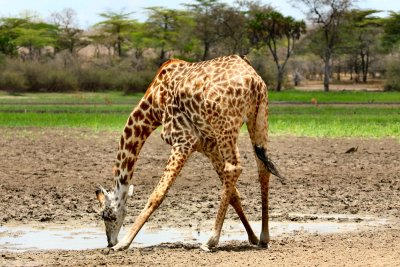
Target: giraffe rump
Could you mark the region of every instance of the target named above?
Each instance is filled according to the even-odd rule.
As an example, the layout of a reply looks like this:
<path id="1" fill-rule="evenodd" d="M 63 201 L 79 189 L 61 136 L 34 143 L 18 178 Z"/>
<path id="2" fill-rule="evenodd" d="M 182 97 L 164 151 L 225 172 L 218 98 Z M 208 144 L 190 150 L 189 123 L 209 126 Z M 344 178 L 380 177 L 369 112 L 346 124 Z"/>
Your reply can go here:
<path id="1" fill-rule="evenodd" d="M 264 148 L 265 147 L 255 145 L 254 148 L 255 152 L 257 156 L 264 164 L 264 165 L 268 171 L 280 179 L 281 182 L 284 183 L 285 177 L 281 174 L 280 173 L 275 165 L 272 161 L 268 156 Z"/>

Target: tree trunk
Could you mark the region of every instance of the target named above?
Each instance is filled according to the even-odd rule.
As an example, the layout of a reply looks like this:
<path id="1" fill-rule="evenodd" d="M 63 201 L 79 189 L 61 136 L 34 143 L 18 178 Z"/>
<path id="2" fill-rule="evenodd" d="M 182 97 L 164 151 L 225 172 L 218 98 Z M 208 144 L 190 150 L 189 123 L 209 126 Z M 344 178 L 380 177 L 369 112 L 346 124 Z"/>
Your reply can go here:
<path id="1" fill-rule="evenodd" d="M 360 55 L 361 61 L 361 65 L 362 77 L 363 83 L 364 81 L 365 83 L 364 78 L 366 74 L 366 69 L 365 54 L 363 51 L 361 51 Z"/>
<path id="2" fill-rule="evenodd" d="M 340 81 L 341 79 L 341 65 L 339 60 L 337 68 L 337 81 Z"/>
<path id="3" fill-rule="evenodd" d="M 162 46 L 160 54 L 160 60 L 163 61 L 164 61 L 166 52 L 165 53 L 164 46 Z"/>
<path id="4" fill-rule="evenodd" d="M 282 86 L 283 82 L 283 69 L 279 68 L 278 69 L 277 80 L 276 91 L 281 91 Z"/>
<path id="5" fill-rule="evenodd" d="M 329 82 L 330 71 L 330 67 L 328 62 L 325 63 L 324 76 L 324 82 L 323 80 L 324 88 L 324 92 L 328 92 L 329 90 L 329 84 L 330 80 Z"/>
<path id="6" fill-rule="evenodd" d="M 122 47 L 121 42 L 119 39 L 117 43 L 118 56 L 121 57 L 122 57 Z"/>
<path id="7" fill-rule="evenodd" d="M 209 55 L 209 44 L 210 43 L 206 42 L 204 44 L 204 51 L 202 60 L 204 61 L 204 60 L 208 59 Z"/>
<path id="8" fill-rule="evenodd" d="M 365 68 L 362 70 L 364 71 L 363 74 L 363 83 L 367 83 L 369 68 L 369 51 L 367 51 L 365 55 L 366 59 L 365 60 Z"/>
<path id="9" fill-rule="evenodd" d="M 358 57 L 356 57 L 354 64 L 355 80 L 356 83 L 359 83 L 359 70 Z"/>
<path id="10" fill-rule="evenodd" d="M 324 59 L 325 66 L 324 67 L 324 82 L 323 80 L 324 88 L 324 92 L 328 92 L 329 90 L 330 79 L 331 71 L 331 64 L 330 66 L 331 60 L 331 53 L 332 55 L 330 48 L 326 48 L 325 50 Z"/>

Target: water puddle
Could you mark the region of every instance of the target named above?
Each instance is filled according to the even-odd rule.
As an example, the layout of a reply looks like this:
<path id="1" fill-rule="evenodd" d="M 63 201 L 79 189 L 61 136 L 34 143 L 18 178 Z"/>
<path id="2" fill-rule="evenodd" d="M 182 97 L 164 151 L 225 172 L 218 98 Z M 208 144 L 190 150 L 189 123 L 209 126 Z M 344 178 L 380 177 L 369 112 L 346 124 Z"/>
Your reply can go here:
<path id="1" fill-rule="evenodd" d="M 60 249 L 77 250 L 103 248 L 106 247 L 106 237 L 103 227 L 73 228 L 62 225 L 48 225 L 44 227 L 16 226 L 0 226 L 0 251 L 16 251 L 39 250 Z M 314 222 L 270 222 L 270 233 L 272 237 L 284 234 L 290 234 L 298 232 L 307 233 L 332 234 L 349 232 L 382 225 L 387 224 L 387 220 L 368 217 L 353 217 L 345 215 L 327 216 L 318 216 L 318 221 Z M 146 224 L 139 233 L 132 244 L 132 247 L 144 247 L 157 245 L 163 243 L 172 243 L 181 242 L 191 244 L 204 243 L 211 234 L 212 222 L 207 222 L 200 227 L 192 228 L 173 228 L 163 229 L 150 224 Z M 247 241 L 247 236 L 243 227 L 240 222 L 227 220 L 224 224 L 220 242 L 232 240 Z M 261 228 L 261 222 L 250 222 L 256 233 L 259 233 Z M 120 232 L 120 238 L 126 233 L 127 227 Z"/>

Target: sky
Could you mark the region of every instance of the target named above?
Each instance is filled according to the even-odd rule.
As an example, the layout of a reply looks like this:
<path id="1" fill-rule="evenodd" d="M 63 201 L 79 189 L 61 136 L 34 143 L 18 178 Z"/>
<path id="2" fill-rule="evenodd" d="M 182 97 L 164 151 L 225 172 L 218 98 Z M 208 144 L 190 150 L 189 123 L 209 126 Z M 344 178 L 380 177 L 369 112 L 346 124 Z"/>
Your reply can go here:
<path id="1" fill-rule="evenodd" d="M 132 17 L 144 22 L 147 16 L 144 7 L 159 6 L 176 9 L 183 9 L 182 3 L 194 3 L 194 0 L 71 0 L 67 1 L 57 0 L 0 0 L 0 17 L 17 16 L 26 10 L 35 11 L 44 19 L 48 19 L 51 13 L 59 11 L 65 8 L 73 8 L 77 13 L 78 23 L 81 28 L 88 28 L 102 19 L 97 15 L 104 11 L 127 12 L 134 12 Z M 390 10 L 400 12 L 400 0 L 359 0 L 357 6 L 363 9 L 375 9 L 385 11 Z M 305 19 L 305 15 L 297 8 L 292 7 L 287 0 L 260 0 L 265 4 L 270 4 L 280 12 L 286 16 L 292 16 L 297 19 Z M 233 5 L 234 0 L 222 0 L 220 1 Z M 386 14 L 382 13 L 383 17 Z"/>

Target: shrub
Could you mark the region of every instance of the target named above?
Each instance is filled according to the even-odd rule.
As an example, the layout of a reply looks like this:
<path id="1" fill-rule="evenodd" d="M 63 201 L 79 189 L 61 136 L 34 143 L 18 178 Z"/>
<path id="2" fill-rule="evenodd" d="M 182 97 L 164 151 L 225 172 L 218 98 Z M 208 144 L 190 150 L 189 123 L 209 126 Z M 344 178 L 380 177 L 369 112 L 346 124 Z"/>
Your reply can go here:
<path id="1" fill-rule="evenodd" d="M 145 91 L 154 77 L 156 70 L 151 70 L 145 69 L 136 72 L 131 61 L 125 60 L 86 62 L 87 63 L 75 62 L 69 62 L 68 67 L 63 60 L 57 59 L 45 62 L 33 61 L 23 61 L 16 59 L 6 58 L 4 64 L 0 66 L 0 89 L 10 91 L 20 91 L 22 90 L 34 92 L 42 91 L 47 92 L 61 92 L 77 90 L 88 91 L 120 90 L 126 93 L 139 92 Z M 153 64 L 148 63 L 153 68 Z"/>
<path id="2" fill-rule="evenodd" d="M 269 58 L 264 55 L 263 55 L 258 52 L 254 52 L 254 53 L 249 55 L 249 60 L 251 64 L 267 85 L 269 89 L 275 88 L 277 79 L 277 73 L 276 68 L 273 61 Z"/>
<path id="3" fill-rule="evenodd" d="M 75 74 L 77 78 L 78 85 L 80 90 L 89 91 L 99 91 L 109 89 L 111 89 L 112 82 L 108 79 L 109 74 L 103 69 L 102 69 L 95 67 L 86 67 L 84 68 L 79 68 L 76 72 Z"/>
<path id="4" fill-rule="evenodd" d="M 46 74 L 48 69 L 38 62 L 23 62 L 26 64 L 20 64 L 18 67 L 18 63 L 16 63 L 15 67 L 20 69 L 23 73 L 27 83 L 28 91 L 39 91 L 42 89 L 41 85 L 41 81 Z"/>
<path id="5" fill-rule="evenodd" d="M 120 77 L 119 83 L 121 83 L 117 86 L 124 91 L 127 95 L 129 93 L 142 92 L 146 91 L 146 90 L 151 83 L 154 78 L 156 72 L 152 71 L 140 71 L 138 72 L 131 72 L 133 73 L 126 72 L 122 75 Z"/>
<path id="6" fill-rule="evenodd" d="M 384 88 L 385 91 L 400 91 L 400 60 L 396 60 L 394 61 L 389 63 L 387 68 L 386 75 L 386 80 Z"/>
<path id="7" fill-rule="evenodd" d="M 78 89 L 78 83 L 76 78 L 71 72 L 63 70 L 59 70 L 55 69 L 50 71 L 43 77 L 42 78 L 41 83 L 41 87 L 46 89 L 46 91 L 59 92 L 73 91 Z"/>
<path id="8" fill-rule="evenodd" d="M 6 71 L 0 73 L 0 90 L 3 90 L 13 92 L 19 92 L 24 91 L 28 88 L 26 80 L 23 74 L 19 72 L 10 70 L 6 70 Z"/>

